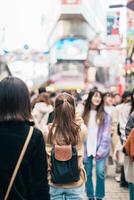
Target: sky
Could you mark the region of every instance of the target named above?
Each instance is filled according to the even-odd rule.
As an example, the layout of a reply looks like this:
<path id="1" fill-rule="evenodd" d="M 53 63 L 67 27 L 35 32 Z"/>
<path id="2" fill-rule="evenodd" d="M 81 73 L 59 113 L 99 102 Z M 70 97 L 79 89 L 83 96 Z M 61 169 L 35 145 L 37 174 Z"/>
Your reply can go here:
<path id="1" fill-rule="evenodd" d="M 1 46 L 3 46 L 8 50 L 20 48 L 23 48 L 24 45 L 27 44 L 32 48 L 40 49 L 43 48 L 43 40 L 44 36 L 47 32 L 46 30 L 44 33 L 44 25 L 48 23 L 52 23 L 52 18 L 51 16 L 53 4 L 52 3 L 53 0 L 0 0 L 0 36 L 1 38 L 0 43 L 4 43 L 0 45 Z"/>
<path id="2" fill-rule="evenodd" d="M 61 1 L 59 0 L 0 0 L 0 49 L 3 48 L 9 51 L 14 49 L 23 48 L 26 43 L 28 45 L 30 49 L 34 49 L 41 50 L 45 48 L 46 42 L 47 37 L 49 33 L 49 29 L 52 25 L 54 22 L 55 2 Z M 111 2 L 111 4 L 117 3 L 117 2 L 121 3 L 125 1 L 126 0 L 99 0 L 101 1 L 103 6 L 106 5 Z"/>
<path id="3" fill-rule="evenodd" d="M 1 49 L 5 48 L 4 49 L 10 52 L 10 51 L 18 49 L 23 49 L 25 44 L 29 45 L 29 49 L 33 49 L 41 51 L 45 49 L 45 38 L 47 37 L 49 30 L 48 28 L 46 29 L 45 27 L 50 27 L 53 22 L 52 16 L 53 6 L 53 0 L 0 0 L 0 52 L 2 52 Z M 21 62 L 15 62 L 8 65 L 13 75 L 20 78 L 26 82 L 29 88 L 34 86 L 32 85 L 41 84 L 46 78 L 48 73 L 48 69 L 43 62 L 43 64 L 31 62 L 27 63 L 19 61 Z"/>

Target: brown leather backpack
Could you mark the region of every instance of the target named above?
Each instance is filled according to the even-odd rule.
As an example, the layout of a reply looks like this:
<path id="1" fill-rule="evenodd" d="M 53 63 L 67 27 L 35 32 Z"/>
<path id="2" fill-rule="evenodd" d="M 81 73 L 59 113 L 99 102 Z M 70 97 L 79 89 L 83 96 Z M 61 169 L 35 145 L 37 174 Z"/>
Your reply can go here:
<path id="1" fill-rule="evenodd" d="M 125 150 L 127 154 L 134 163 L 134 128 L 133 128 L 130 133 L 127 139 L 125 144 L 124 145 Z"/>
<path id="2" fill-rule="evenodd" d="M 58 145 L 54 145 L 51 152 L 51 179 L 53 183 L 58 184 L 65 184 L 77 182 L 80 178 L 80 172 L 78 164 L 78 158 L 76 146 L 68 145 L 64 145 L 60 146 Z"/>

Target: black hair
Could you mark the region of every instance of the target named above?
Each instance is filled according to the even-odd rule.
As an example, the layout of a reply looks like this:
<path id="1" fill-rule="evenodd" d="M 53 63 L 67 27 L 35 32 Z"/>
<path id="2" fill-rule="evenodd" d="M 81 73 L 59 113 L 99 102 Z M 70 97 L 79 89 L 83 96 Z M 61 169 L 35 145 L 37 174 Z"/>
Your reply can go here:
<path id="1" fill-rule="evenodd" d="M 100 123 L 98 124 L 102 124 L 104 121 L 104 107 L 103 96 L 102 92 L 97 89 L 98 88 L 94 88 L 90 90 L 88 94 L 88 96 L 85 102 L 84 109 L 82 116 L 85 124 L 87 125 L 88 123 L 88 121 L 90 113 L 92 106 L 92 97 L 93 97 L 95 93 L 99 93 L 101 97 L 101 101 L 100 103 L 96 108 L 97 113 L 96 120 Z"/>
<path id="2" fill-rule="evenodd" d="M 131 93 L 131 104 L 130 115 L 134 110 L 134 88 Z"/>
<path id="3" fill-rule="evenodd" d="M 46 92 L 46 91 L 45 87 L 41 86 L 38 90 L 39 94 Z"/>
<path id="4" fill-rule="evenodd" d="M 103 92 L 103 97 L 108 97 L 106 96 L 110 97 L 114 97 L 113 96 L 111 92 L 105 92 L 104 94 Z"/>
<path id="5" fill-rule="evenodd" d="M 30 97 L 28 89 L 25 83 L 20 79 L 15 77 L 10 76 L 5 78 L 0 82 L 0 121 L 15 120 L 29 120 L 31 117 L 31 110 Z"/>

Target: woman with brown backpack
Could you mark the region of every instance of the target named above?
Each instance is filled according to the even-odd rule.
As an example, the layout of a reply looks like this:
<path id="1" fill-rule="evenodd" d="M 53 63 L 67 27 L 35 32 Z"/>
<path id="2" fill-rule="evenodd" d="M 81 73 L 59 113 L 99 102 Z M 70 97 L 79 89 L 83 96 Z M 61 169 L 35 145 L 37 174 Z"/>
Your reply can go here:
<path id="1" fill-rule="evenodd" d="M 74 97 L 67 93 L 61 93 L 56 97 L 54 109 L 54 119 L 52 124 L 48 124 L 44 130 L 44 136 L 46 143 L 46 149 L 48 157 L 48 176 L 50 187 L 50 196 L 51 200 L 60 200 L 64 199 L 69 200 L 73 199 L 80 200 L 84 199 L 85 190 L 85 186 L 86 176 L 83 164 L 84 150 L 84 143 L 87 133 L 87 129 L 82 120 L 81 117 L 76 114 L 75 107 Z"/>

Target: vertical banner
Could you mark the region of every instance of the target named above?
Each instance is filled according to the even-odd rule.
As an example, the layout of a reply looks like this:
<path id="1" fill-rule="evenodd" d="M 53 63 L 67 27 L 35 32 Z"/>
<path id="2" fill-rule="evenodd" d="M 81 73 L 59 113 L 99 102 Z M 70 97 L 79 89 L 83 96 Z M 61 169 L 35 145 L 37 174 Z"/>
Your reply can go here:
<path id="1" fill-rule="evenodd" d="M 110 12 L 109 14 L 108 12 L 107 19 L 107 35 L 119 35 L 119 26 L 120 16 L 120 12 Z"/>
<path id="2" fill-rule="evenodd" d="M 127 11 L 127 57 L 131 59 L 132 55 L 133 57 L 132 53 L 133 55 L 132 51 L 134 51 L 134 9 L 133 11 L 134 7 L 134 0 L 132 1 L 128 0 L 128 4 L 126 5 L 130 5 L 126 7 L 128 8 Z"/>
<path id="3" fill-rule="evenodd" d="M 108 12 L 107 15 L 107 21 L 106 19 L 107 25 L 107 45 L 110 46 L 119 46 L 121 44 L 120 29 L 120 12 L 118 11 L 114 11 L 112 12 Z"/>

